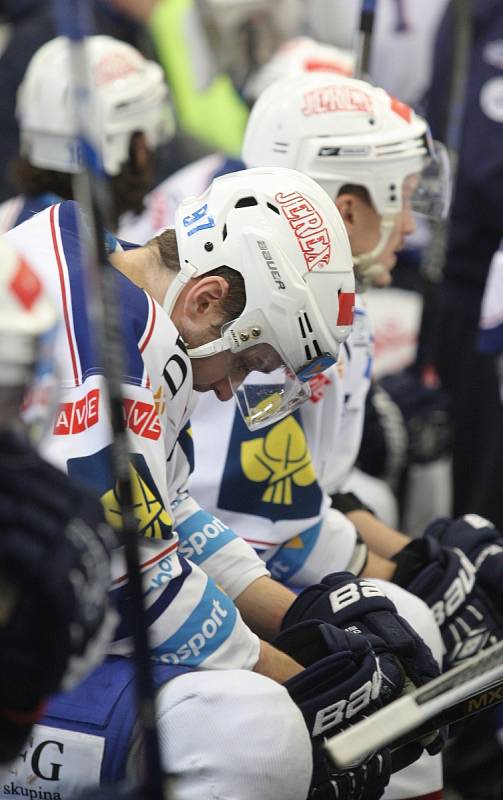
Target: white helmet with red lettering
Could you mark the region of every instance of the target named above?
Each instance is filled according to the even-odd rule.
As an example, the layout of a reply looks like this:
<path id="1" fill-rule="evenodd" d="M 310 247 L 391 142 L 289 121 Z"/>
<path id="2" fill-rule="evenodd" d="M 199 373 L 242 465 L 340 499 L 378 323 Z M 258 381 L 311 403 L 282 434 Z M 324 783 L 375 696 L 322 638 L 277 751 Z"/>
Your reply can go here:
<path id="1" fill-rule="evenodd" d="M 162 69 L 157 63 L 147 60 L 132 46 L 108 36 L 98 35 L 88 37 L 85 42 L 91 74 L 94 80 L 92 100 L 95 117 L 93 131 L 106 173 L 112 176 L 120 173 L 122 165 L 128 161 L 131 136 L 137 132 L 143 132 L 151 149 L 173 134 L 174 124 Z M 80 153 L 76 138 L 76 122 L 74 113 L 69 44 L 67 38 L 59 37 L 44 44 L 32 57 L 18 92 L 16 112 L 20 127 L 21 151 L 33 166 L 71 173 L 78 172 L 81 166 Z"/>
<path id="2" fill-rule="evenodd" d="M 353 75 L 356 61 L 354 52 L 316 41 L 306 36 L 300 36 L 284 42 L 277 51 L 265 65 L 256 70 L 245 84 L 242 94 L 251 106 L 266 88 L 281 78 L 298 74 L 321 71 L 343 75 L 349 77 Z"/>
<path id="3" fill-rule="evenodd" d="M 432 141 L 427 123 L 410 108 L 381 89 L 359 80 L 320 72 L 283 78 L 264 91 L 252 108 L 245 136 L 242 156 L 247 166 L 281 166 L 298 169 L 313 178 L 335 199 L 344 185 L 358 185 L 366 188 L 375 208 L 382 217 L 380 242 L 373 251 L 359 258 L 360 269 L 371 266 L 387 238 L 395 217 L 404 207 L 404 201 L 411 202 L 412 209 L 432 217 L 445 216 L 450 201 L 450 186 L 447 157 L 443 146 Z M 413 184 L 407 179 L 415 175 Z"/>
<path id="4" fill-rule="evenodd" d="M 164 306 L 169 314 L 183 286 L 189 281 L 222 266 L 230 267 L 240 273 L 244 281 L 246 304 L 240 316 L 225 325 L 218 339 L 189 351 L 190 358 L 201 358 L 223 352 L 228 352 L 232 388 L 247 424 L 256 429 L 285 416 L 309 396 L 308 379 L 326 368 L 337 359 L 340 344 L 351 331 L 354 296 L 354 280 L 349 240 L 341 218 L 323 189 L 307 176 L 289 169 L 252 169 L 216 178 L 202 196 L 185 200 L 178 208 L 175 223 L 181 268 L 166 295 Z M 282 369 L 282 389 L 276 383 L 258 386 L 242 380 L 248 372 L 278 372 Z"/>

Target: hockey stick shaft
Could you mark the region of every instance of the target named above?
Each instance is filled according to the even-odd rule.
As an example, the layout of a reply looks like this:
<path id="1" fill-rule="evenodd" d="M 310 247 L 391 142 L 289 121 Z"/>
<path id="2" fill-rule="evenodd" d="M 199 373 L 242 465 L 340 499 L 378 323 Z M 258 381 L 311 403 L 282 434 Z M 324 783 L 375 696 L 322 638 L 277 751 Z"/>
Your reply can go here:
<path id="1" fill-rule="evenodd" d="M 437 722 L 443 712 L 462 703 L 476 695 L 487 691 L 503 680 L 503 643 L 500 642 L 407 695 L 401 697 L 387 706 L 327 741 L 326 750 L 338 767 L 345 768 L 359 761 L 372 752 L 398 740 L 402 743 L 406 735 L 422 726 L 432 718 Z M 421 733 L 415 733 L 410 739 L 417 738 Z"/>
<path id="2" fill-rule="evenodd" d="M 85 38 L 93 28 L 87 0 L 53 0 L 59 33 L 69 38 L 72 76 L 74 86 L 75 112 L 83 168 L 75 182 L 75 194 L 86 216 L 85 224 L 81 226 L 81 241 L 92 289 L 89 295 L 89 315 L 95 334 L 95 346 L 100 356 L 109 404 L 112 433 L 112 473 L 116 482 L 122 522 L 121 536 L 127 564 L 130 602 L 128 611 L 133 643 L 139 721 L 145 745 L 145 778 L 141 790 L 145 800 L 162 800 L 165 796 L 155 709 L 155 692 L 144 611 L 144 601 L 139 559 L 137 523 L 133 510 L 134 496 L 129 463 L 129 444 L 123 409 L 122 384 L 124 357 L 121 311 L 117 303 L 114 271 L 108 262 L 105 244 L 105 228 L 112 216 L 113 205 L 107 178 L 101 166 L 100 154 L 93 142 L 93 122 L 92 83 L 90 79 L 85 46 Z"/>
<path id="3" fill-rule="evenodd" d="M 419 728 L 412 731 L 392 743 L 392 749 L 395 750 L 415 740 L 421 739 L 436 731 L 441 727 L 462 721 L 482 711 L 495 707 L 503 702 L 503 680 L 489 686 L 433 716 Z"/>
<path id="4" fill-rule="evenodd" d="M 362 0 L 362 8 L 360 17 L 359 32 L 359 43 L 357 57 L 357 62 L 355 68 L 355 76 L 361 78 L 368 74 L 370 62 L 371 46 L 377 0 Z"/>

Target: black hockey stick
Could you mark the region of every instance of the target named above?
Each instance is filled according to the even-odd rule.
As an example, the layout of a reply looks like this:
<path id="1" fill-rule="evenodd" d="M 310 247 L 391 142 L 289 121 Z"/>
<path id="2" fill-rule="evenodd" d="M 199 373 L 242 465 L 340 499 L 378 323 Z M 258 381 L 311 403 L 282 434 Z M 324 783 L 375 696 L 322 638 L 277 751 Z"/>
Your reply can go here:
<path id="1" fill-rule="evenodd" d="M 155 711 L 155 692 L 144 611 L 144 603 L 139 560 L 137 521 L 133 513 L 134 497 L 130 471 L 128 439 L 123 410 L 122 382 L 124 359 L 121 316 L 116 297 L 115 271 L 108 261 L 105 245 L 105 230 L 112 216 L 113 203 L 107 178 L 101 166 L 100 153 L 93 143 L 93 94 L 85 46 L 85 38 L 93 29 L 88 0 L 53 0 L 59 34 L 69 38 L 71 65 L 75 103 L 75 117 L 79 134 L 80 155 L 83 163 L 74 185 L 75 195 L 86 216 L 80 230 L 82 247 L 92 287 L 90 294 L 89 314 L 107 388 L 113 438 L 111 450 L 112 472 L 116 481 L 122 521 L 121 535 L 127 564 L 130 600 L 128 612 L 134 648 L 134 657 L 139 721 L 145 747 L 144 782 L 140 788 L 141 796 L 147 800 L 163 800 L 165 795 Z"/>
<path id="2" fill-rule="evenodd" d="M 441 725 L 458 720 L 503 701 L 503 642 L 499 642 L 419 688 L 403 696 L 327 741 L 326 748 L 329 755 L 339 768 L 346 768 L 360 761 L 368 754 L 387 745 L 391 745 L 393 749 L 436 729 Z"/>
<path id="3" fill-rule="evenodd" d="M 371 46 L 377 0 L 362 0 L 362 7 L 359 26 L 359 41 L 355 71 L 355 76 L 359 78 L 366 79 L 369 69 L 371 50 Z"/>

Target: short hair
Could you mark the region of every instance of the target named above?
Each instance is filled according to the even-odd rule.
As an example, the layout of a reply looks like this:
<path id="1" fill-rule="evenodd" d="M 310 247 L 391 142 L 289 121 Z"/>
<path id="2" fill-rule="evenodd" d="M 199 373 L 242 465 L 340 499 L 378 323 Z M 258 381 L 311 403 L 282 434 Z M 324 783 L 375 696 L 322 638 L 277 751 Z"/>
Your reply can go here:
<path id="1" fill-rule="evenodd" d="M 238 271 L 226 265 L 222 265 L 205 274 L 205 276 L 215 276 L 222 277 L 228 285 L 228 292 L 221 302 L 221 306 L 226 323 L 239 317 L 245 308 L 246 300 L 246 293 L 244 279 Z M 162 265 L 172 272 L 178 272 L 180 268 L 179 255 L 176 238 L 176 231 L 170 227 L 148 242 L 147 246 L 156 248 Z"/>
<path id="2" fill-rule="evenodd" d="M 364 202 L 373 207 L 373 203 L 367 188 L 361 185 L 347 183 L 342 186 L 339 190 L 337 195 L 338 197 L 344 194 L 349 194 L 353 195 L 357 197 Z"/>

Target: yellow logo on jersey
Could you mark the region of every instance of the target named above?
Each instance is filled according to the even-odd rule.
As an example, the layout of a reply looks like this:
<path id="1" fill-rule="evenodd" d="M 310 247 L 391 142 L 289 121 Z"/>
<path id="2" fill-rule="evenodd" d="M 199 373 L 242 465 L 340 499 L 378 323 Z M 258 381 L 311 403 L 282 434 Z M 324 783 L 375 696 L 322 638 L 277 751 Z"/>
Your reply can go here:
<path id="1" fill-rule="evenodd" d="M 154 494 L 133 466 L 130 465 L 131 475 L 133 486 L 134 514 L 138 522 L 138 533 L 148 538 L 162 539 L 167 537 L 162 533 L 170 533 L 172 528 L 172 520 L 161 502 Z M 104 494 L 101 499 L 108 523 L 115 529 L 121 528 L 119 499 L 116 486 Z"/>
<path id="2" fill-rule="evenodd" d="M 267 481 L 267 486 L 262 496 L 262 501 L 275 504 L 292 505 L 292 485 L 306 487 L 317 481 L 304 431 L 294 417 L 290 416 L 280 422 L 270 429 L 265 437 L 252 439 L 241 443 L 241 467 L 248 480 L 261 483 Z"/>

